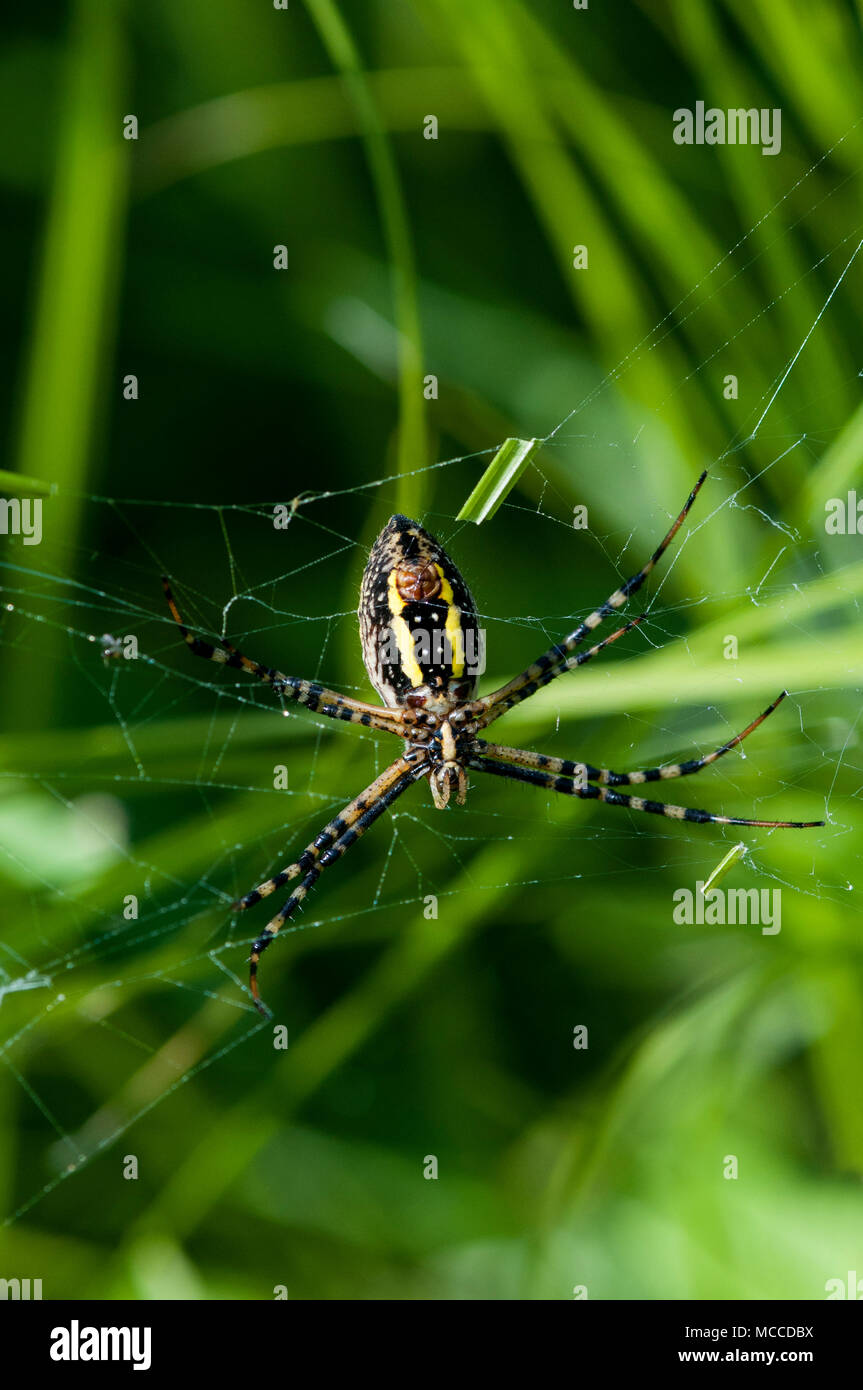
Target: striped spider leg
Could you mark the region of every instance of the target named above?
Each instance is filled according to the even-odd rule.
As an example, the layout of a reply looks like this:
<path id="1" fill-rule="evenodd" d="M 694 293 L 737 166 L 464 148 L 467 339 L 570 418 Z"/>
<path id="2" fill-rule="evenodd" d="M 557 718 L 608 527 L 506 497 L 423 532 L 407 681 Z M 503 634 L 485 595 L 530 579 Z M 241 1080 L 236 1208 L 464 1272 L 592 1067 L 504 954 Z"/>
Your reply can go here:
<path id="1" fill-rule="evenodd" d="M 302 874 L 302 880 L 278 914 L 266 926 L 255 941 L 250 958 L 250 989 L 257 1009 L 267 1015 L 257 987 L 257 968 L 260 957 L 286 920 L 292 916 L 325 867 L 337 860 L 419 776 L 427 772 L 425 750 L 415 747 L 408 750 L 329 823 L 296 861 L 234 903 L 234 910 L 245 910 L 271 894 L 286 882 Z M 167 578 L 163 576 L 162 582 L 170 611 L 192 653 L 222 665 L 248 671 L 285 699 L 294 700 L 315 712 L 406 738 L 427 721 L 422 709 L 388 709 L 342 696 L 316 683 L 292 677 L 247 657 L 225 639 L 219 647 L 195 635 L 184 625 Z"/>
<path id="2" fill-rule="evenodd" d="M 614 791 L 613 787 L 639 785 L 649 782 L 670 780 L 695 774 L 716 761 L 741 743 L 774 712 L 788 694 L 784 690 L 766 709 L 743 730 L 711 753 L 684 761 L 623 773 L 585 763 L 551 757 L 534 752 L 476 740 L 474 746 L 478 756 L 471 756 L 466 763 L 470 768 L 502 777 L 525 782 L 557 792 L 690 822 L 770 828 L 811 828 L 823 825 L 824 821 L 806 822 L 765 820 L 724 816 L 699 809 L 670 804 Z"/>
<path id="3" fill-rule="evenodd" d="M 191 633 L 183 623 L 167 577 L 163 576 L 162 583 L 171 614 L 190 650 L 196 655 L 228 667 L 245 670 L 273 688 L 280 699 L 297 702 L 318 714 L 395 734 L 401 737 L 407 736 L 405 726 L 423 723 L 422 711 L 387 709 L 343 696 L 317 683 L 286 675 L 277 669 L 267 667 L 243 654 L 224 638 L 217 646 Z"/>
<path id="4" fill-rule="evenodd" d="M 256 1008 L 267 1017 L 269 1013 L 260 997 L 257 981 L 258 961 L 286 921 L 292 917 L 325 868 L 339 860 L 345 852 L 417 779 L 428 772 L 426 753 L 420 749 L 409 749 L 329 822 L 295 862 L 283 869 L 233 904 L 234 910 L 243 911 L 276 891 L 286 882 L 302 875 L 301 880 L 279 911 L 267 924 L 254 942 L 250 957 L 250 989 Z"/>
<path id="5" fill-rule="evenodd" d="M 462 722 L 469 720 L 476 730 L 483 729 L 510 709 L 565 672 L 581 664 L 575 651 L 599 624 L 621 607 L 642 585 L 669 545 L 688 514 L 707 476 L 704 469 L 692 490 L 684 506 L 660 543 L 644 566 L 620 586 L 592 613 L 577 626 L 563 641 L 552 646 L 531 665 L 504 686 L 487 696 L 473 702 L 458 715 Z"/>

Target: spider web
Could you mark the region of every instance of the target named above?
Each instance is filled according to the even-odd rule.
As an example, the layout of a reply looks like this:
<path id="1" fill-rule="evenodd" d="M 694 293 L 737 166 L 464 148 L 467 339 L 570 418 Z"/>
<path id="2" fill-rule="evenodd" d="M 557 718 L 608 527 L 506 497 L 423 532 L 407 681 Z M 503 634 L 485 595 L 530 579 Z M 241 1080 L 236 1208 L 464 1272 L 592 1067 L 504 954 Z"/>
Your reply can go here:
<path id="1" fill-rule="evenodd" d="M 397 756 L 396 741 L 280 704 L 252 680 L 189 657 L 163 606 L 157 578 L 172 571 L 185 620 L 196 630 L 229 637 L 260 660 L 365 698 L 352 608 L 315 612 L 318 574 L 362 567 L 368 543 L 338 523 L 337 498 L 354 497 L 382 522 L 395 508 L 400 479 L 392 472 L 354 485 L 241 506 L 88 495 L 83 504 L 95 516 L 107 510 L 138 548 L 132 560 L 87 550 L 76 558 L 75 577 L 42 570 L 25 548 L 4 551 L 2 640 L 7 664 L 49 630 L 62 633 L 69 680 L 86 682 L 92 693 L 94 735 L 86 774 L 27 743 L 19 765 L 0 773 L 0 870 L 8 883 L 32 890 L 26 932 L 7 932 L 0 956 L 0 1038 L 3 1060 L 32 1107 L 42 1142 L 41 1174 L 8 1216 L 14 1221 L 107 1150 L 158 1105 L 272 1026 L 253 1012 L 246 987 L 248 946 L 267 918 L 231 915 L 231 900 L 293 859 L 328 818 Z M 574 401 L 567 397 L 523 488 L 510 496 L 496 521 L 478 529 L 453 517 L 494 450 L 441 460 L 416 474 L 458 501 L 447 511 L 431 503 L 421 519 L 451 549 L 475 590 L 488 638 L 487 690 L 529 662 L 640 565 L 682 502 L 698 468 L 674 454 L 660 479 L 644 463 L 671 441 L 670 419 L 687 392 L 746 352 L 759 323 L 804 291 L 817 304 L 805 331 L 775 366 L 772 383 L 709 463 L 709 484 L 648 587 L 647 621 L 624 648 L 555 683 L 496 727 L 495 739 L 630 769 L 712 749 L 747 722 L 787 683 L 788 701 L 747 747 L 692 782 L 675 783 L 668 799 L 744 816 L 826 816 L 827 827 L 791 844 L 779 834 L 746 834 L 746 881 L 780 886 L 792 903 L 860 906 L 859 887 L 832 867 L 860 861 L 848 842 L 857 827 L 861 767 L 856 668 L 825 674 L 830 650 L 859 624 L 860 563 L 853 536 L 829 544 L 807 518 L 775 505 L 774 472 L 802 486 L 845 426 L 821 391 L 807 391 L 806 356 L 861 271 L 861 227 L 850 228 L 701 359 L 687 359 L 688 328 L 741 276 L 760 274 L 766 256 L 837 191 L 815 180 L 842 140 L 791 187 L 615 367 Z M 496 902 L 527 887 L 673 873 L 681 883 L 705 877 L 739 835 L 578 803 L 473 777 L 466 808 L 440 816 L 419 788 L 408 794 L 316 892 L 266 957 L 261 986 L 276 1015 L 291 957 L 316 939 L 380 946 L 405 919 L 421 916 L 430 895 L 459 912 L 477 897 Z M 42 1036 L 63 1014 L 103 1034 L 117 1060 L 114 1098 L 98 1111 L 55 1094 L 36 1058 Z M 705 624 L 721 639 L 749 623 L 755 648 L 799 651 L 791 671 L 776 656 L 773 688 L 739 700 L 726 686 L 716 698 L 699 690 Z M 494 602 L 473 575 L 494 524 L 518 540 L 512 568 L 542 552 L 559 568 L 554 613 L 522 611 L 512 593 Z M 186 522 L 210 537 L 214 562 L 203 579 L 151 546 L 149 517 L 165 507 L 187 512 Z M 670 343 L 682 347 L 675 388 L 648 409 L 623 396 L 632 367 Z M 151 989 L 164 996 L 177 1032 L 155 1037 L 122 1006 Z M 726 585 L 707 568 L 739 535 L 758 564 L 745 585 Z M 176 822 L 132 835 L 129 815 L 152 794 L 176 804 Z M 631 487 L 630 526 L 602 520 L 602 492 Z M 339 651 L 354 641 L 356 685 L 332 678 Z M 267 536 L 263 577 L 245 578 L 245 554 Z M 573 509 L 588 495 L 589 530 L 573 529 Z M 272 530 L 273 507 L 291 505 L 288 528 Z M 784 222 L 790 200 L 812 189 L 803 212 Z M 663 674 L 663 658 L 681 678 L 680 700 Z M 285 763 L 289 788 L 275 789 L 271 769 Z M 139 642 L 134 662 L 121 655 L 126 633 Z M 778 405 L 796 429 L 774 433 Z M 203 809 L 211 832 L 187 831 Z"/>

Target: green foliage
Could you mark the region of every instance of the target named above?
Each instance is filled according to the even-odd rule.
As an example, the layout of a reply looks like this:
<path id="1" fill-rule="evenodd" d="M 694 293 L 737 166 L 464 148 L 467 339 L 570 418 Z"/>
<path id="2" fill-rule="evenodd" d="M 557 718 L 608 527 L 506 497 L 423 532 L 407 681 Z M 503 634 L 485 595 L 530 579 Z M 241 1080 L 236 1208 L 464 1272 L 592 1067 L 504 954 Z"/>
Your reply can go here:
<path id="1" fill-rule="evenodd" d="M 825 1282 L 861 1266 L 863 984 L 860 933 L 861 536 L 825 534 L 825 501 L 863 487 L 859 363 L 862 64 L 851 7 L 740 0 L 604 7 L 496 0 L 257 6 L 226 0 L 128 7 L 77 0 L 60 16 L 19 16 L 0 66 L 21 144 L 0 150 L 4 265 L 23 269 L 7 291 L 20 372 L 3 393 L 13 444 L 0 492 L 44 495 L 45 539 L 38 549 L 0 535 L 0 1047 L 0 1210 L 14 1215 L 0 1243 L 0 1276 L 43 1277 L 46 1297 L 267 1298 L 281 1284 L 296 1298 L 569 1298 L 580 1284 L 595 1298 L 823 1298 Z M 232 917 L 231 900 L 291 858 L 395 753 L 384 737 L 279 710 L 268 692 L 191 658 L 162 605 L 158 575 L 170 571 L 189 622 L 279 667 L 365 696 L 353 613 L 365 549 L 392 510 L 412 511 L 446 541 L 477 597 L 489 638 L 485 690 L 514 674 L 642 563 L 706 464 L 709 482 L 642 600 L 649 621 L 606 654 L 510 712 L 493 737 L 627 769 L 716 747 L 787 686 L 791 696 L 739 753 L 675 788 L 671 799 L 740 815 L 830 817 L 826 830 L 796 834 L 686 826 L 473 777 L 467 808 L 436 813 L 423 783 L 320 886 L 261 966 L 262 990 L 291 1039 L 284 1051 L 248 1005 L 245 957 L 266 916 Z M 721 886 L 782 890 L 782 931 L 674 924 L 672 892 L 706 880 L 739 838 L 748 846 Z M 782 152 L 673 144 L 672 111 L 701 99 L 721 107 L 782 107 Z M 542 443 L 516 470 L 496 459 L 482 528 L 458 524 L 501 439 Z M 101 654 L 133 633 L 139 657 Z M 138 115 L 138 141 L 120 138 L 126 113 Z M 288 792 L 273 789 L 274 765 L 289 767 Z M 289 271 L 273 270 L 273 246 L 285 244 Z"/>

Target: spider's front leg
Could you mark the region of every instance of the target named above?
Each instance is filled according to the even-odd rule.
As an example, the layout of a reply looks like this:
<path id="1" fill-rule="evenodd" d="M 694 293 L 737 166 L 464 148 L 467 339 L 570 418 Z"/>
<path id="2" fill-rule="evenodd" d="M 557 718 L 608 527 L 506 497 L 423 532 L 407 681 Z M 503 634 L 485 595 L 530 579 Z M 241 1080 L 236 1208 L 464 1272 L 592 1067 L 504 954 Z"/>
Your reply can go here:
<path id="1" fill-rule="evenodd" d="M 170 612 L 184 640 L 195 655 L 224 666 L 245 671 L 271 687 L 282 700 L 296 702 L 316 713 L 405 737 L 405 726 L 423 725 L 423 711 L 388 709 L 343 696 L 317 683 L 288 675 L 246 656 L 224 638 L 216 645 L 194 634 L 186 627 L 180 614 L 168 579 L 163 575 L 162 582 Z"/>
<path id="2" fill-rule="evenodd" d="M 507 711 L 565 672 L 579 665 L 627 629 L 622 629 L 605 642 L 579 657 L 575 651 L 598 625 L 623 606 L 642 585 L 665 551 L 688 514 L 707 476 L 704 469 L 682 509 L 649 559 L 639 570 L 622 584 L 563 640 L 546 651 L 536 661 L 503 687 L 463 708 L 461 715 L 463 719 L 470 719 L 477 730 L 483 729 Z"/>
<path id="3" fill-rule="evenodd" d="M 427 770 L 427 755 L 423 749 L 410 749 L 342 810 L 320 833 L 295 862 L 247 894 L 234 905 L 235 910 L 245 910 L 271 894 L 289 880 L 302 875 L 301 881 L 275 917 L 268 923 L 255 941 L 250 956 L 250 989 L 256 1008 L 267 1017 L 269 1013 L 260 997 L 257 982 L 258 961 L 286 921 L 294 914 L 324 869 L 339 859 L 344 853 L 405 790 Z"/>

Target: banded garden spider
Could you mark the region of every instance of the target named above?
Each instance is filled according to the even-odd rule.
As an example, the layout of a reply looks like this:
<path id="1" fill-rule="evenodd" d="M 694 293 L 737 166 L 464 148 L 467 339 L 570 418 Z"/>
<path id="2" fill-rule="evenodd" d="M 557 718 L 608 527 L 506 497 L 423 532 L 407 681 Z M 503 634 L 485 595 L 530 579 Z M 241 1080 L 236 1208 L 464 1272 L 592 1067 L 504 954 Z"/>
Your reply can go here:
<path id="1" fill-rule="evenodd" d="M 744 730 L 707 755 L 625 773 L 485 741 L 477 735 L 513 707 L 562 674 L 589 661 L 645 619 L 643 613 L 584 651 L 576 651 L 601 622 L 613 614 L 640 588 L 684 521 L 706 477 L 706 469 L 651 558 L 569 634 L 503 687 L 477 700 L 477 672 L 467 659 L 468 648 L 476 653 L 481 641 L 475 602 L 455 565 L 434 538 L 417 523 L 399 515 L 391 517 L 373 545 L 363 577 L 358 613 L 364 665 L 384 705 L 368 704 L 258 663 L 222 639 L 218 647 L 190 632 L 183 623 L 166 577 L 163 583 L 170 611 L 192 653 L 221 664 L 245 670 L 272 687 L 282 700 L 295 701 L 317 713 L 396 735 L 405 741 L 405 751 L 329 823 L 295 861 L 235 902 L 234 910 L 247 910 L 294 878 L 301 880 L 254 942 L 250 957 L 250 992 L 258 1010 L 267 1015 L 256 981 L 259 958 L 326 868 L 337 861 L 413 783 L 426 776 L 437 808 L 445 809 L 454 789 L 458 803 L 465 803 L 468 770 L 524 782 L 556 792 L 685 821 L 770 828 L 812 828 L 825 822 L 772 821 L 725 816 L 620 792 L 613 788 L 675 779 L 697 773 L 743 742 L 782 703 L 785 690 Z"/>

